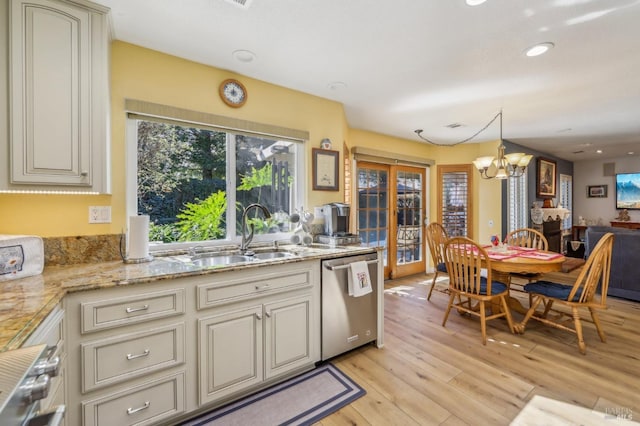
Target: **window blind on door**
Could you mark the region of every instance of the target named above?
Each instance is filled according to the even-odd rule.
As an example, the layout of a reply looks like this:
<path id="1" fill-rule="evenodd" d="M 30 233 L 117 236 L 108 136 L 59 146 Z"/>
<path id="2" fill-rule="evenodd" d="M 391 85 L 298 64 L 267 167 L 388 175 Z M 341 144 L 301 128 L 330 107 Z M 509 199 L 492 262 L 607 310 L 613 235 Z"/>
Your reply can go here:
<path id="1" fill-rule="evenodd" d="M 442 195 L 441 210 L 442 224 L 450 238 L 456 236 L 468 236 L 468 205 L 469 189 L 468 174 L 465 172 L 447 172 L 442 174 Z"/>

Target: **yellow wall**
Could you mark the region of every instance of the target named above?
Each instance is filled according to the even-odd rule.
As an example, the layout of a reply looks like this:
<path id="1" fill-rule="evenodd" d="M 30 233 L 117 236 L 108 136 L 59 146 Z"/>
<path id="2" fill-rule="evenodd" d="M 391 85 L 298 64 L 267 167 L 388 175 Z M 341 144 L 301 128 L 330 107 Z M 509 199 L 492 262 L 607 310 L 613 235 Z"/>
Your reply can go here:
<path id="1" fill-rule="evenodd" d="M 485 143 L 475 143 L 463 144 L 451 147 L 431 145 L 352 128 L 349 132 L 348 147 L 352 148 L 357 146 L 370 148 L 391 153 L 399 153 L 435 161 L 435 166 L 430 168 L 428 180 L 429 214 L 430 220 L 435 220 L 437 216 L 437 165 L 454 164 L 469 164 L 479 156 L 492 155 L 497 155 L 498 141 Z M 472 195 L 475 202 L 473 216 L 473 238 L 479 241 L 490 242 L 490 236 L 495 234 L 502 235 L 501 226 L 501 182 L 494 180 L 482 180 L 474 168 Z M 489 220 L 493 220 L 493 227 L 488 226 Z"/>
<path id="2" fill-rule="evenodd" d="M 333 149 L 341 151 L 344 142 L 348 147 L 363 146 L 393 152 L 399 152 L 434 159 L 438 164 L 467 163 L 479 156 L 494 153 L 496 144 L 468 144 L 448 149 L 360 130 L 349 130 L 342 104 L 225 71 L 122 42 L 113 42 L 111 54 L 111 111 L 112 195 L 85 196 L 73 195 L 0 194 L 0 233 L 39 235 L 43 237 L 110 234 L 121 233 L 126 226 L 125 161 L 125 124 L 124 99 L 130 98 L 273 125 L 308 131 L 310 138 L 307 148 L 307 188 L 311 188 L 311 147 L 318 147 L 323 138 L 331 138 Z M 495 182 L 481 182 L 478 178 L 474 183 L 474 195 L 482 193 L 481 208 L 476 208 L 475 226 L 491 217 L 498 227 L 501 207 L 499 185 Z M 226 78 L 236 78 L 242 81 L 248 92 L 248 102 L 241 108 L 236 109 L 226 106 L 218 97 L 218 84 Z M 343 187 L 341 183 L 340 191 L 307 191 L 307 199 L 303 201 L 305 208 L 343 199 Z M 88 206 L 112 206 L 112 224 L 88 224 Z M 435 168 L 431 172 L 430 182 L 431 200 L 434 200 Z M 431 216 L 435 217 L 435 201 L 431 201 Z M 478 234 L 482 238 L 490 235 L 481 230 Z M 344 176 L 341 162 L 340 177 Z"/>

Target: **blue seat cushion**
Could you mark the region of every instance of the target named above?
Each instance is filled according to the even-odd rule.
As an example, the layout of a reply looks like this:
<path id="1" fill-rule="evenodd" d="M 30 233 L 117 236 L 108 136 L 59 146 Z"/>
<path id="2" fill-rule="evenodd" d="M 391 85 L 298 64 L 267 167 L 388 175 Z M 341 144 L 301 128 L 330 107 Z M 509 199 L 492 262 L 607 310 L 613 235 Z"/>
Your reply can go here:
<path id="1" fill-rule="evenodd" d="M 543 280 L 527 284 L 523 287 L 526 292 L 535 293 L 554 298 L 564 300 L 568 300 L 569 295 L 573 287 L 572 285 L 566 285 Z M 576 293 L 573 299 L 574 302 L 578 302 L 583 289 L 581 287 Z"/>
<path id="2" fill-rule="evenodd" d="M 507 290 L 507 286 L 504 284 L 500 282 L 496 281 L 492 281 L 491 290 L 491 294 L 493 295 L 501 293 Z M 487 293 L 487 280 L 485 277 L 481 277 L 480 280 L 480 294 L 486 295 Z"/>
<path id="3" fill-rule="evenodd" d="M 436 269 L 439 273 L 440 272 L 446 273 L 447 271 L 446 264 L 442 262 L 443 263 L 439 263 L 436 265 Z"/>

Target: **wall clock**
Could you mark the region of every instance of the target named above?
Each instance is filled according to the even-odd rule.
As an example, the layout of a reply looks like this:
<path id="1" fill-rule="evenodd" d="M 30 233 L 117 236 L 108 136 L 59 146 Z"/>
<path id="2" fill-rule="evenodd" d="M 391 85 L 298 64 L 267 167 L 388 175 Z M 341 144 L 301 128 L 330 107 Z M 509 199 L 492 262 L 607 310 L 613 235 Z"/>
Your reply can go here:
<path id="1" fill-rule="evenodd" d="M 245 87 L 242 83 L 237 80 L 233 79 L 227 79 L 222 82 L 219 87 L 219 93 L 222 99 L 228 106 L 236 108 L 240 107 L 244 105 L 247 99 L 247 91 Z"/>

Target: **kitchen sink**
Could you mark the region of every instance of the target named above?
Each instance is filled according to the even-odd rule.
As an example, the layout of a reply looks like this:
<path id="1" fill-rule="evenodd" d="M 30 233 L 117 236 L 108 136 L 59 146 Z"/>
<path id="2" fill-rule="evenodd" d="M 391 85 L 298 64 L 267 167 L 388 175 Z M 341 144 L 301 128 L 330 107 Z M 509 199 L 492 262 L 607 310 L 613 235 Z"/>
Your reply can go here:
<path id="1" fill-rule="evenodd" d="M 216 255 L 194 258 L 196 259 L 192 259 L 192 263 L 197 266 L 203 267 L 224 266 L 240 263 L 251 262 L 255 259 L 251 256 L 238 255 L 234 254 L 232 255 Z"/>
<path id="2" fill-rule="evenodd" d="M 240 253 L 214 253 L 200 254 L 189 258 L 189 262 L 198 267 L 206 267 L 227 266 L 237 264 L 271 260 L 291 258 L 296 257 L 296 254 L 290 252 L 274 250 L 276 251 L 262 251 L 254 254 L 244 255 Z"/>
<path id="3" fill-rule="evenodd" d="M 283 258 L 288 258 L 295 257 L 296 255 L 292 253 L 283 251 L 275 251 L 271 252 L 263 252 L 255 253 L 253 257 L 260 260 L 278 259 Z"/>

